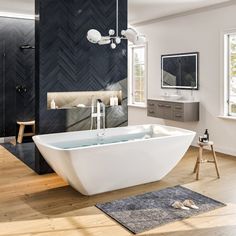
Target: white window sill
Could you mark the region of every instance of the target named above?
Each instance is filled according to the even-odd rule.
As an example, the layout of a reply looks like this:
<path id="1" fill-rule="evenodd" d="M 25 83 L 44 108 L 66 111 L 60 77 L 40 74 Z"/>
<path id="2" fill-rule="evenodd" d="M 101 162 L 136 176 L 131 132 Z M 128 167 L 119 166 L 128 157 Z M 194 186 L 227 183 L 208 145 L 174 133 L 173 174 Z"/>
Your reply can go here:
<path id="1" fill-rule="evenodd" d="M 219 118 L 229 120 L 235 120 L 236 122 L 236 116 L 229 116 L 225 115 L 221 115 L 217 117 Z"/>
<path id="2" fill-rule="evenodd" d="M 128 104 L 128 107 L 132 107 L 146 109 L 147 107 L 147 105 L 145 104 L 140 105 L 142 104 Z"/>

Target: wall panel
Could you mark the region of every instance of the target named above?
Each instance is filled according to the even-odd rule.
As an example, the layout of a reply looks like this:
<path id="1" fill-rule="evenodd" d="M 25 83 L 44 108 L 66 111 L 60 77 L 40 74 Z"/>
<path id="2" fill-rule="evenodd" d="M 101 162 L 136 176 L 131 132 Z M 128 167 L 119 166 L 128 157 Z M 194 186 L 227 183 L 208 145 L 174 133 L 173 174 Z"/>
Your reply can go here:
<path id="1" fill-rule="evenodd" d="M 108 34 L 109 29 L 114 29 L 116 24 L 116 0 L 36 0 L 36 11 L 39 15 L 39 19 L 36 23 L 36 45 L 37 47 L 36 56 L 38 75 L 36 79 L 37 101 L 37 114 L 36 119 L 37 129 L 37 133 L 41 134 L 70 131 L 85 130 L 90 128 L 90 108 L 63 110 L 47 110 L 47 92 L 54 92 L 87 91 L 110 90 L 122 90 L 123 94 L 123 99 L 122 106 L 107 109 L 107 127 L 115 127 L 127 125 L 128 118 L 127 111 L 127 42 L 123 41 L 116 50 L 112 50 L 109 45 L 103 46 L 94 45 L 89 42 L 86 37 L 88 30 L 94 28 L 100 31 L 104 35 Z M 120 19 L 120 29 L 127 29 L 127 0 L 122 0 L 120 3 L 120 9 L 119 13 Z M 40 173 L 47 171 L 42 159 L 39 155 L 38 160 L 39 163 L 38 168 Z"/>

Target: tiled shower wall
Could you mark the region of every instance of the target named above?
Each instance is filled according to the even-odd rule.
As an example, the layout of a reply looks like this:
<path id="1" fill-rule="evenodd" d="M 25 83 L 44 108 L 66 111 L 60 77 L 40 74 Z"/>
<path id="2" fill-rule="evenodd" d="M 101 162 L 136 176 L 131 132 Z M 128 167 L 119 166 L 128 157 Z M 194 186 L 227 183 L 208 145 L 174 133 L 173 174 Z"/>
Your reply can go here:
<path id="1" fill-rule="evenodd" d="M 34 61 L 35 54 L 34 49 L 26 50 L 21 50 L 19 47 L 26 44 L 34 46 L 35 35 L 34 30 L 34 21 L 32 20 L 16 19 L 12 18 L 0 17 L 0 137 L 4 137 L 15 136 L 17 132 L 16 125 L 16 120 L 25 121 L 31 120 L 35 118 L 34 110 L 35 106 L 34 77 Z M 22 86 L 27 90 L 21 91 L 15 90 L 17 86 Z"/>

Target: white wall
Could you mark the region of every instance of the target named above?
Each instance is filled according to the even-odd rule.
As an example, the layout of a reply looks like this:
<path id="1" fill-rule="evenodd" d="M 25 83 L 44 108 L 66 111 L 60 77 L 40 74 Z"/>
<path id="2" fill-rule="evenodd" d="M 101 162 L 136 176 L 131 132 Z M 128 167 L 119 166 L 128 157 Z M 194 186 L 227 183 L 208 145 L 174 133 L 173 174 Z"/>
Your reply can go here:
<path id="1" fill-rule="evenodd" d="M 223 8 L 176 18 L 137 27 L 138 31 L 146 35 L 148 42 L 148 98 L 153 99 L 160 97 L 164 92 L 175 93 L 177 90 L 161 90 L 161 55 L 165 54 L 191 52 L 198 51 L 200 54 L 199 76 L 200 86 L 200 90 L 194 92 L 195 99 L 200 101 L 200 122 L 186 123 L 176 122 L 147 117 L 147 110 L 141 108 L 129 107 L 129 124 L 158 123 L 181 127 L 197 131 L 197 136 L 202 134 L 207 127 L 210 133 L 210 138 L 214 141 L 216 150 L 228 154 L 236 155 L 236 120 L 226 120 L 218 117 L 221 113 L 222 106 L 223 76 L 223 67 L 222 58 L 223 46 L 222 35 L 225 30 L 236 28 L 236 5 Z M 186 96 L 190 96 L 190 91 L 181 91 Z M 197 137 L 193 143 L 196 144 Z"/>

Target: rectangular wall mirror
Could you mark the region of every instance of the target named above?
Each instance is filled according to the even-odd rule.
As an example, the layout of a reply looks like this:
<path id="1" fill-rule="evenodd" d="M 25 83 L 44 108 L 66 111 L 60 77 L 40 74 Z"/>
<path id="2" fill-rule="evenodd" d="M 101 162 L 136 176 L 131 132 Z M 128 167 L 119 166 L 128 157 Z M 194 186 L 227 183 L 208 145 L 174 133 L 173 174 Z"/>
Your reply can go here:
<path id="1" fill-rule="evenodd" d="M 197 90 L 198 88 L 198 65 L 199 55 L 198 51 L 193 53 L 173 54 L 166 55 L 162 55 L 161 60 L 161 78 L 162 88 L 185 89 Z"/>

